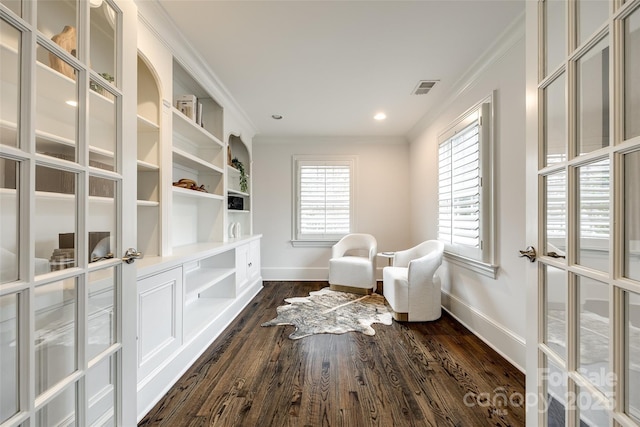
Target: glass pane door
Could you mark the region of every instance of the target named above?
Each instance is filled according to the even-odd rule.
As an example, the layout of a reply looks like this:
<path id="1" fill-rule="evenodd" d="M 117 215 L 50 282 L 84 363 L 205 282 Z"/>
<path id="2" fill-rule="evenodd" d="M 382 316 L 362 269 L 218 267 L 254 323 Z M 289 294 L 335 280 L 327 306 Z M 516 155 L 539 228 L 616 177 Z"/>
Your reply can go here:
<path id="1" fill-rule="evenodd" d="M 540 414 L 529 418 L 539 425 L 556 426 L 576 426 L 637 425 L 640 421 L 640 320 L 640 140 L 637 129 L 640 100 L 637 70 L 630 68 L 638 65 L 640 40 L 640 2 L 586 1 L 561 2 L 546 0 L 538 8 L 538 98 L 538 160 L 537 181 L 542 187 L 536 202 L 540 253 L 537 284 L 538 343 L 535 348 L 538 369 L 526 372 L 536 377 L 540 397 L 530 409 Z M 562 53 L 556 48 L 567 43 L 567 51 Z"/>
<path id="2" fill-rule="evenodd" d="M 127 192 L 125 170 L 135 168 L 135 140 L 128 139 L 129 148 L 123 148 L 123 128 L 132 122 L 135 130 L 135 87 L 131 94 L 126 93 L 123 68 L 125 49 L 129 52 L 128 78 L 135 79 L 135 46 L 124 48 L 124 22 L 135 22 L 136 13 L 128 2 L 123 4 L 132 18 L 125 20 L 117 1 L 42 0 L 25 3 L 0 1 L 0 86 L 2 93 L 0 100 L 0 346 L 0 422 L 3 426 L 134 425 L 134 417 L 123 412 L 125 397 L 135 401 L 135 378 L 123 387 L 122 366 L 128 362 L 123 341 L 123 301 L 131 299 L 124 294 L 135 280 L 135 267 L 128 267 L 119 259 L 125 248 L 136 245 L 126 236 L 135 235 L 122 218 L 135 218 L 135 192 Z"/>

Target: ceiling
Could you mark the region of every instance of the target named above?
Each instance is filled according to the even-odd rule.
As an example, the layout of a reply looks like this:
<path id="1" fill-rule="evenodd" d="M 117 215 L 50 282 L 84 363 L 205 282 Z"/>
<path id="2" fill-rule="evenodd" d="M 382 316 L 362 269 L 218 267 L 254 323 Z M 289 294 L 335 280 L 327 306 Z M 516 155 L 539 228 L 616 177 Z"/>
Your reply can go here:
<path id="1" fill-rule="evenodd" d="M 326 1 L 255 1 L 157 0 L 250 118 L 260 136 L 404 136 L 430 109 L 442 102 L 446 93 L 487 49 L 524 10 L 524 0 Z M 440 80 L 427 95 L 412 95 L 419 80 Z M 387 120 L 377 121 L 372 117 L 381 110 L 387 114 Z M 282 120 L 273 120 L 272 114 L 283 115 Z"/>

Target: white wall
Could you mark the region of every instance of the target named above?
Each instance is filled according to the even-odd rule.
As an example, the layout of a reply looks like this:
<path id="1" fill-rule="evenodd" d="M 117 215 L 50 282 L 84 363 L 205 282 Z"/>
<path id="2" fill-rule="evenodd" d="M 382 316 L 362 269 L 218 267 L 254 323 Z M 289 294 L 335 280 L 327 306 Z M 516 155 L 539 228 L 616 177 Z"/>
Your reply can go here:
<path id="1" fill-rule="evenodd" d="M 254 216 L 254 233 L 263 235 L 261 256 L 263 280 L 327 280 L 330 248 L 308 248 L 292 247 L 293 189 L 292 156 L 307 154 L 357 155 L 356 198 L 356 232 L 370 233 L 376 237 L 379 251 L 390 251 L 406 248 L 411 240 L 409 224 L 411 200 L 409 180 L 409 145 L 403 138 L 358 138 L 354 137 L 334 138 L 268 138 L 257 136 L 253 138 L 252 201 Z M 378 269 L 386 265 L 386 260 L 378 259 Z"/>
<path id="2" fill-rule="evenodd" d="M 437 135 L 451 124 L 462 113 L 495 91 L 496 128 L 495 135 L 496 262 L 499 266 L 497 278 L 492 279 L 467 269 L 444 262 L 440 272 L 443 282 L 443 306 L 521 370 L 525 365 L 525 266 L 528 261 L 518 257 L 518 250 L 526 248 L 525 233 L 525 64 L 524 18 L 517 21 L 462 80 L 457 83 L 438 111 L 424 118 L 409 134 L 409 145 L 396 139 L 338 138 L 280 138 L 255 136 L 253 142 L 253 189 L 254 233 L 262 234 L 262 271 L 264 280 L 327 280 L 330 248 L 295 248 L 290 244 L 292 229 L 292 156 L 306 154 L 338 154 L 358 156 L 356 231 L 372 233 L 378 239 L 378 251 L 390 251 L 406 248 L 437 236 L 437 151 Z M 378 260 L 378 269 L 384 266 L 385 260 Z"/>
<path id="3" fill-rule="evenodd" d="M 451 95 L 450 100 L 439 112 L 424 119 L 412 132 L 410 137 L 411 193 L 414 202 L 411 219 L 412 239 L 416 242 L 437 237 L 437 205 L 432 201 L 437 200 L 437 135 L 448 127 L 458 116 L 496 90 L 495 107 L 496 114 L 495 143 L 495 173 L 496 262 L 499 266 L 497 278 L 493 279 L 459 266 L 444 262 L 440 272 L 443 282 L 443 306 L 475 332 L 489 344 L 522 369 L 525 365 L 525 351 L 524 340 L 526 329 L 525 308 L 525 268 L 528 261 L 518 257 L 518 250 L 526 248 L 525 231 L 525 63 L 524 20 L 520 20 L 507 33 L 499 44 L 491 49 L 479 67 L 486 67 L 478 74 L 471 73 L 467 81 L 462 81 Z"/>

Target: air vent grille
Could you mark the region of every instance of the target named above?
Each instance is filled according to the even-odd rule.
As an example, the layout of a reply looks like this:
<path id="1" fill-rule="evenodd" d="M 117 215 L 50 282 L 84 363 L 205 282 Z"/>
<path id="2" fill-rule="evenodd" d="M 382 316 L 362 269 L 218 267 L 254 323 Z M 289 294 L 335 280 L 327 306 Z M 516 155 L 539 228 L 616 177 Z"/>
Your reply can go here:
<path id="1" fill-rule="evenodd" d="M 439 80 L 421 80 L 423 81 L 419 81 L 413 92 L 414 95 L 423 95 L 428 93 L 438 81 Z"/>

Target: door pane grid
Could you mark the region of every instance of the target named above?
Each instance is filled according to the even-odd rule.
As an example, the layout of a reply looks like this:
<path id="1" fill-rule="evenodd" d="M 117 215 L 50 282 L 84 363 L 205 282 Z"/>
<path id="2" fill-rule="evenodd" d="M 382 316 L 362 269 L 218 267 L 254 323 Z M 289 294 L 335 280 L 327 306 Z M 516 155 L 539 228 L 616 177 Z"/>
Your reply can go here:
<path id="1" fill-rule="evenodd" d="M 91 10 L 88 2 L 72 0 L 41 0 L 26 3 L 24 18 L 2 19 L 0 45 L 3 71 L 0 80 L 2 86 L 0 140 L 9 154 L 0 158 L 3 173 L 0 190 L 3 201 L 2 224 L 13 218 L 11 227 L 3 227 L 3 250 L 0 262 L 3 292 L 0 298 L 0 338 L 2 378 L 0 382 L 0 424 L 12 419 L 12 424 L 39 425 L 88 425 L 87 416 L 102 425 L 113 425 L 118 418 L 117 366 L 121 345 L 116 334 L 120 260 L 110 252 L 118 249 L 120 195 L 114 190 L 123 188 L 120 164 L 122 97 L 120 69 L 121 11 L 110 2 L 104 1 L 100 11 Z M 11 238 L 14 259 L 5 254 L 6 231 L 17 232 L 18 220 L 36 216 L 27 234 Z M 89 414 L 88 389 L 101 398 L 97 416 Z M 109 34 L 111 50 L 104 57 L 97 52 L 103 44 L 101 32 Z M 20 245 L 25 245 L 36 262 L 18 258 Z M 23 265 L 36 265 L 26 277 L 19 277 L 18 273 Z M 24 211 L 19 211 L 19 193 L 29 195 Z M 108 235 L 104 244 L 91 245 L 101 232 Z M 36 143 L 27 143 L 19 137 L 29 136 L 29 126 Z M 15 209 L 6 209 L 5 202 L 9 192 Z M 97 51 L 90 62 L 96 71 L 89 70 L 89 58 L 92 48 Z M 26 151 L 19 161 L 12 158 L 18 150 Z M 13 6 L 22 2 L 2 0 L 3 6 Z M 24 177 L 36 177 L 22 182 L 18 180 L 20 169 Z M 90 148 L 89 136 L 98 144 Z M 90 359 L 93 374 L 87 373 Z M 24 102 L 33 97 L 36 103 Z"/>
<path id="2" fill-rule="evenodd" d="M 539 282 L 544 287 L 539 312 L 544 322 L 539 351 L 547 356 L 540 359 L 543 368 L 538 373 L 556 370 L 560 376 L 568 376 L 555 393 L 576 393 L 574 402 L 558 402 L 563 417 L 556 419 L 557 411 L 545 415 L 548 425 L 564 425 L 565 419 L 572 425 L 640 424 L 640 328 L 640 174 L 640 73 L 640 1 L 597 1 L 579 0 L 565 2 L 567 13 L 550 16 L 548 11 L 554 7 L 554 1 L 546 0 L 540 19 L 545 20 L 539 61 L 543 66 L 543 78 L 540 82 L 541 157 L 538 175 L 544 186 L 539 227 L 543 257 L 539 261 L 544 279 Z M 555 318 L 553 290 L 549 278 L 555 274 L 567 275 L 567 298 L 564 317 Z M 557 348 L 557 331 L 553 331 L 553 320 L 565 322 L 564 347 Z M 567 65 L 565 81 L 555 89 L 551 84 L 558 81 L 549 71 L 563 65 Z M 566 171 L 566 189 L 560 189 L 553 176 L 561 168 Z M 566 135 L 563 144 L 569 147 L 568 157 L 554 148 L 561 146 L 553 135 Z M 558 102 L 564 101 L 559 94 L 569 94 L 562 109 L 548 101 L 555 91 Z M 556 231 L 563 224 L 567 234 L 567 247 L 562 249 L 563 238 Z M 551 258 L 550 251 L 557 248 L 556 255 L 566 251 L 567 261 Z M 567 53 L 558 56 L 557 48 L 569 42 Z M 557 357 L 564 355 L 567 363 L 558 363 Z M 566 206 L 558 205 L 560 199 L 566 199 Z M 558 28 L 566 29 L 568 36 L 564 34 Z"/>

